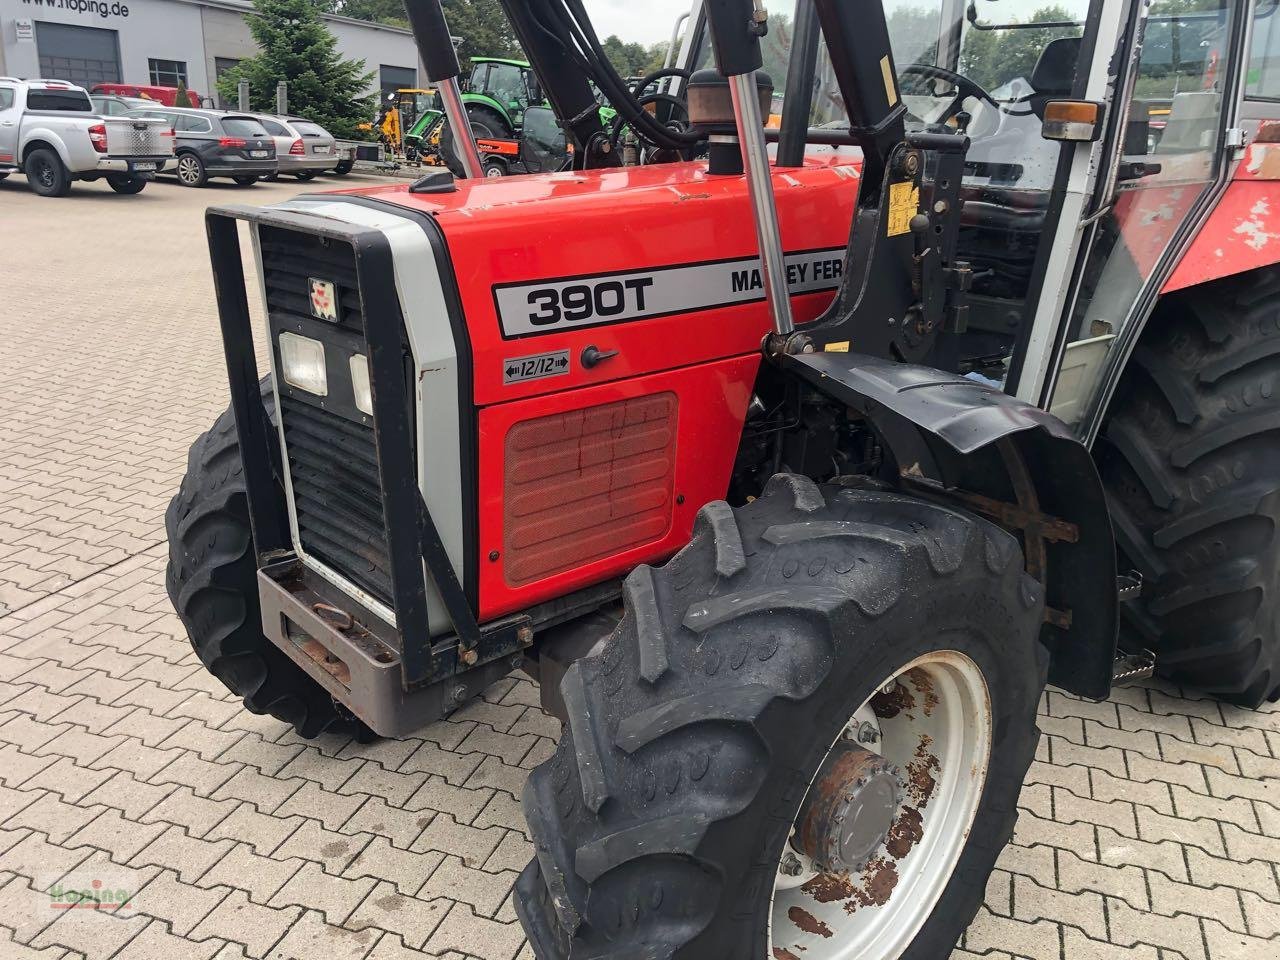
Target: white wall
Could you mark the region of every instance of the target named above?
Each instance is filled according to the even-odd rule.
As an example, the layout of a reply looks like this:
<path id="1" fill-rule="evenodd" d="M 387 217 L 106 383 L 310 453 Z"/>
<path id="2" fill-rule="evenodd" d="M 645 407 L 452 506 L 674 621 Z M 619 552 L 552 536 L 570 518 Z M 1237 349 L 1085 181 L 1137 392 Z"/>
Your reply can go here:
<path id="1" fill-rule="evenodd" d="M 338 40 L 339 49 L 345 57 L 365 60 L 365 70 L 373 72 L 372 84 L 366 92 L 375 92 L 379 90 L 378 69 L 381 64 L 417 69 L 419 86 L 425 84 L 425 73 L 419 61 L 416 47 L 411 36 L 405 33 L 377 28 L 371 25 L 353 24 L 345 21 L 331 20 L 326 24 Z"/>
<path id="2" fill-rule="evenodd" d="M 66 0 L 61 8 L 13 0 L 0 0 L 0 32 L 5 70 L 11 75 L 33 77 L 39 76 L 38 46 L 35 40 L 21 41 L 16 39 L 15 20 L 50 21 L 117 31 L 123 82 L 145 84 L 149 82 L 148 58 L 180 60 L 188 64 L 189 86 L 202 92 L 208 88 L 199 10 L 196 6 L 164 0 L 91 0 L 94 8 L 81 11 Z"/>
<path id="3" fill-rule="evenodd" d="M 213 57 L 243 57 L 257 50 L 238 10 L 177 0 L 61 0 L 62 8 L 45 6 L 59 1 L 0 0 L 0 62 L 4 74 L 34 78 L 39 74 L 37 42 L 16 40 L 15 19 L 47 20 L 117 31 L 123 83 L 149 84 L 148 58 L 186 61 L 189 87 L 204 95 L 213 95 Z M 412 37 L 405 32 L 369 24 L 326 19 L 326 25 L 337 38 L 339 51 L 347 58 L 363 59 L 374 75 L 367 93 L 378 91 L 378 67 L 383 64 L 418 69 L 420 84 L 426 81 Z M 80 11 L 70 7 L 92 3 L 96 8 Z M 105 6 L 106 17 L 98 11 Z"/>

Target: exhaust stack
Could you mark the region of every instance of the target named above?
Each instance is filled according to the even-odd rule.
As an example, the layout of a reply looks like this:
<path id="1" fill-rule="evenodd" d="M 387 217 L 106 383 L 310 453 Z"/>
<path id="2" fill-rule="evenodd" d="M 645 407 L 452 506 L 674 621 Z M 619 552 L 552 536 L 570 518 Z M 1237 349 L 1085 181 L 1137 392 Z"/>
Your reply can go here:
<path id="1" fill-rule="evenodd" d="M 428 81 L 439 88 L 446 116 L 454 138 L 456 152 L 463 166 L 467 179 L 477 179 L 483 177 L 483 166 L 462 99 L 458 78 L 460 70 L 456 52 L 440 0 L 403 0 L 417 48 L 425 66 Z"/>

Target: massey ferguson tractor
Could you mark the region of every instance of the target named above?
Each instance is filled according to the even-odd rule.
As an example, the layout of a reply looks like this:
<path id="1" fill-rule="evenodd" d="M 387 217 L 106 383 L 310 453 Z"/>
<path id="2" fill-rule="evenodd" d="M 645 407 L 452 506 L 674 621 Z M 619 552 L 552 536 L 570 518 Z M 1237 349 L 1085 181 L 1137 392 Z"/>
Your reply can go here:
<path id="1" fill-rule="evenodd" d="M 1037 744 L 1036 707 L 1046 682 L 1090 699 L 1150 670 L 1248 708 L 1278 696 L 1280 430 L 1280 22 L 1274 0 L 1202 0 L 1162 14 L 1162 0 L 1065 0 L 1042 13 L 1025 0 L 930 0 L 886 14 L 874 0 L 803 0 L 773 22 L 752 0 L 706 0 L 695 8 L 677 61 L 656 83 L 668 108 L 660 121 L 611 68 L 579 0 L 502 0 L 573 150 L 573 170 L 488 180 L 466 132 L 456 145 L 466 175 L 207 212 L 232 407 L 192 447 L 188 473 L 168 512 L 170 594 L 202 662 L 254 712 L 274 715 L 308 738 L 336 729 L 395 737 L 444 716 L 511 671 L 526 670 L 564 730 L 554 757 L 531 773 L 522 802 L 537 855 L 516 882 L 517 911 L 541 960 L 877 960 L 945 958 L 981 903 L 987 877 L 1014 828 L 1018 793 Z M 457 131 L 469 130 L 440 0 L 406 3 L 426 68 Z M 256 362 L 239 235 L 250 237 L 265 304 L 268 370 Z M 598 113 L 598 90 L 643 144 L 626 164 Z M 761 123 L 780 98 L 781 128 Z"/>

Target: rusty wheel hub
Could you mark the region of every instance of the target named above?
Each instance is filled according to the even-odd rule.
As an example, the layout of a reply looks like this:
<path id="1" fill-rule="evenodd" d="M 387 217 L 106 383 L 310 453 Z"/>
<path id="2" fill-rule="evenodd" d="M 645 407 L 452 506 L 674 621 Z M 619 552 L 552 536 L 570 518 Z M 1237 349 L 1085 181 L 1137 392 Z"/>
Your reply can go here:
<path id="1" fill-rule="evenodd" d="M 885 841 L 901 809 L 906 791 L 901 773 L 889 760 L 854 743 L 841 742 L 832 749 L 811 786 L 800 815 L 793 843 L 825 873 L 854 873 L 864 869 Z"/>

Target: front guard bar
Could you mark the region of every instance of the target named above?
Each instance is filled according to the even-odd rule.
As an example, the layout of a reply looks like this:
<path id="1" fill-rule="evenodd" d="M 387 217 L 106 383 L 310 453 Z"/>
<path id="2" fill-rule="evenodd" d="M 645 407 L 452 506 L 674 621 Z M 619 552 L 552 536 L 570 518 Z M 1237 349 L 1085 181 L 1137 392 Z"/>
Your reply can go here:
<path id="1" fill-rule="evenodd" d="M 480 626 L 422 497 L 412 454 L 410 404 L 402 368 L 406 343 L 389 242 L 381 231 L 296 211 L 230 206 L 209 208 L 206 222 L 231 398 L 241 450 L 255 553 L 259 571 L 294 553 L 286 502 L 280 491 L 284 477 L 278 433 L 269 418 L 261 395 L 237 224 L 241 221 L 293 230 L 351 245 L 354 252 L 369 360 L 378 473 L 382 489 L 396 623 L 394 629 L 374 630 L 394 645 L 403 691 L 413 691 L 492 662 L 507 662 L 533 640 L 528 617 L 512 617 Z M 332 688 L 332 675 L 270 624 L 267 633 L 310 673 Z M 427 595 L 427 575 L 441 600 L 454 631 L 433 642 Z M 280 578 L 260 577 L 261 590 L 282 590 Z M 340 630 L 316 639 L 340 646 Z M 371 719 L 360 703 L 347 703 L 365 721 Z M 284 602 L 263 605 L 279 608 Z"/>
<path id="2" fill-rule="evenodd" d="M 1103 487 L 1091 454 L 1058 418 L 993 387 L 921 365 L 900 363 L 855 353 L 821 352 L 778 356 L 779 364 L 866 418 L 877 428 L 897 463 L 901 480 L 916 492 L 957 503 L 1021 534 L 1029 572 L 1045 584 L 1046 618 L 1040 637 L 1051 653 L 1049 681 L 1070 692 L 1096 699 L 1108 697 L 1115 663 L 1118 615 L 1115 544 Z"/>

